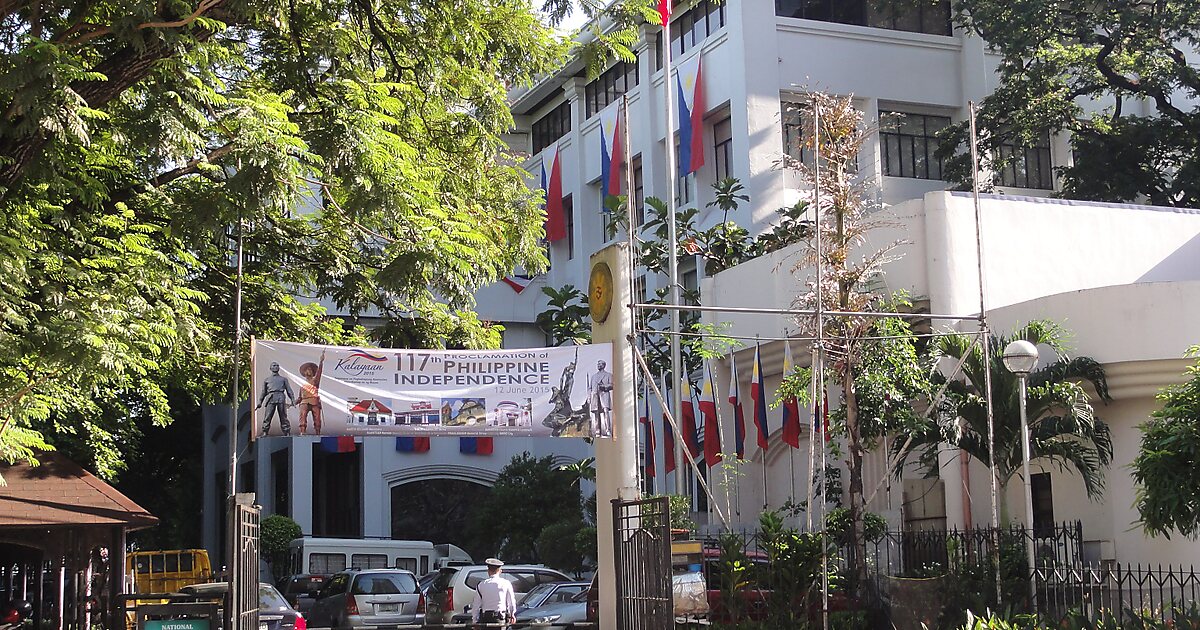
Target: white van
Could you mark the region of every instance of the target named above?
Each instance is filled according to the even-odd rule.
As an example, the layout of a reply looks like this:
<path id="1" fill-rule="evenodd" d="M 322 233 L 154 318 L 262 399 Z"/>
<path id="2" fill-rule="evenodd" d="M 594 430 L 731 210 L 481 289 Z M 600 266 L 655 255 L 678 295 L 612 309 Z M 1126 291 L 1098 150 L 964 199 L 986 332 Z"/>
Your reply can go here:
<path id="1" fill-rule="evenodd" d="M 423 575 L 440 567 L 461 563 L 471 563 L 471 557 L 459 547 L 447 544 L 437 545 L 427 541 L 352 539 L 304 537 L 293 540 L 289 546 L 290 574 L 305 574 L 330 575 L 346 569 L 375 569 L 396 568 L 410 571 L 417 575 Z"/>

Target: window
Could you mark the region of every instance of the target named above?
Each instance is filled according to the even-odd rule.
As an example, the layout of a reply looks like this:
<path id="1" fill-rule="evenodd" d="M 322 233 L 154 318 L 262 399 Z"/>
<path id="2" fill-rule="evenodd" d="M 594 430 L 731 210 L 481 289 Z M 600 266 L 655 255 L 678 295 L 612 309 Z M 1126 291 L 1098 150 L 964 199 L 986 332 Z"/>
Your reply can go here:
<path id="1" fill-rule="evenodd" d="M 804 146 L 804 116 L 802 111 L 806 105 L 800 103 L 785 101 L 781 101 L 781 111 L 783 138 L 783 153 L 807 165 L 812 165 L 812 152 Z"/>
<path id="2" fill-rule="evenodd" d="M 675 194 L 677 207 L 681 207 L 685 204 L 690 203 L 692 199 L 690 185 L 694 180 L 691 174 L 680 177 L 676 176 L 676 190 Z M 679 165 L 678 161 L 680 153 L 679 154 L 680 145 L 677 137 L 675 141 L 676 170 L 676 174 L 678 173 Z"/>
<path id="3" fill-rule="evenodd" d="M 351 568 L 362 570 L 369 569 L 378 569 L 387 568 L 387 556 L 384 554 L 352 554 L 351 559 Z"/>
<path id="4" fill-rule="evenodd" d="M 730 116 L 715 123 L 713 127 L 715 180 L 719 181 L 731 176 L 732 142 L 732 129 Z"/>
<path id="5" fill-rule="evenodd" d="M 633 190 L 632 198 L 634 228 L 640 228 L 645 222 L 645 212 L 644 183 L 641 158 L 640 155 L 632 158 L 633 170 Z"/>
<path id="6" fill-rule="evenodd" d="M 941 0 L 932 5 L 923 3 L 912 6 L 901 6 L 880 7 L 877 0 L 776 0 L 776 16 L 855 25 L 929 34 L 949 36 L 953 34 L 949 0 Z"/>
<path id="7" fill-rule="evenodd" d="M 936 133 L 950 125 L 949 117 L 886 112 L 881 112 L 880 141 L 884 176 L 938 180 L 942 178 L 942 162 L 935 155 L 937 143 Z"/>
<path id="8" fill-rule="evenodd" d="M 415 559 L 411 558 L 396 558 L 393 568 L 401 569 L 416 572 L 417 563 Z"/>
<path id="9" fill-rule="evenodd" d="M 726 0 L 721 0 L 719 4 L 713 0 L 699 0 L 694 7 L 674 17 L 671 22 L 671 54 L 673 59 L 694 48 L 709 36 L 726 25 Z M 662 69 L 662 33 L 660 30 L 656 42 L 656 69 Z M 678 0 L 674 4 L 679 4 Z"/>
<path id="10" fill-rule="evenodd" d="M 619 62 L 603 73 L 593 81 L 585 86 L 585 119 L 590 118 L 639 84 L 638 63 L 636 59 L 632 62 Z"/>
<path id="11" fill-rule="evenodd" d="M 565 101 L 532 124 L 532 150 L 535 154 L 571 131 L 571 113 L 569 101 Z"/>
<path id="12" fill-rule="evenodd" d="M 575 248 L 575 229 L 574 222 L 573 201 L 571 195 L 566 195 L 562 201 L 562 206 L 565 224 L 567 251 L 567 259 L 570 260 L 574 258 Z"/>
<path id="13" fill-rule="evenodd" d="M 328 596 L 340 594 L 345 592 L 347 587 L 348 577 L 346 574 L 340 573 L 333 576 L 331 580 L 327 582 L 320 594 L 318 598 L 323 598 Z M 310 565 L 314 556 L 319 555 L 337 555 L 341 557 L 343 561 L 343 569 L 344 567 L 344 555 L 340 554 L 313 554 L 310 558 Z"/>
<path id="14" fill-rule="evenodd" d="M 415 579 L 410 575 L 402 573 L 380 573 L 356 576 L 352 588 L 352 594 L 359 595 L 371 595 L 412 594 L 417 592 L 417 584 Z"/>
<path id="15" fill-rule="evenodd" d="M 346 569 L 346 558 L 344 554 L 338 553 L 312 553 L 309 557 L 309 564 L 308 573 L 317 574 L 332 574 Z"/>
<path id="16" fill-rule="evenodd" d="M 1042 536 L 1049 535 L 1054 526 L 1053 498 L 1050 473 L 1036 473 L 1030 475 L 1033 510 L 1033 526 L 1036 536 Z"/>
<path id="17" fill-rule="evenodd" d="M 1021 146 L 1015 138 L 1007 140 L 999 146 L 997 153 L 999 168 L 997 174 L 997 183 L 1002 186 L 1036 189 L 1053 189 L 1052 170 L 1049 137 L 1048 133 L 1043 133 L 1033 146 Z"/>

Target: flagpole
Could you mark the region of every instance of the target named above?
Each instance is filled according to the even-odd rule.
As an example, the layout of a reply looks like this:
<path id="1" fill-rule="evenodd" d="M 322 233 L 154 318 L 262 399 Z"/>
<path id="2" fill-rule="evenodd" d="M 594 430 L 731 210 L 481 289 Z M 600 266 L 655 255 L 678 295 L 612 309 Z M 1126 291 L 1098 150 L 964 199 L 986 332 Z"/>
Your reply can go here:
<path id="1" fill-rule="evenodd" d="M 807 528 L 808 532 L 813 532 L 813 512 L 815 508 L 816 461 L 816 447 L 817 433 L 816 428 L 820 420 L 820 397 L 817 378 L 818 356 L 817 347 L 814 343 L 810 350 L 810 388 L 813 402 L 810 408 L 812 415 L 810 420 L 809 455 L 809 468 L 807 484 L 807 503 L 806 508 Z"/>
<path id="2" fill-rule="evenodd" d="M 768 483 L 767 458 L 769 446 L 769 440 L 766 447 L 759 446 L 762 457 L 762 471 L 763 509 L 766 510 L 769 504 L 768 496 Z M 758 372 L 757 378 L 760 386 L 759 396 L 762 397 L 762 404 L 765 410 L 766 391 L 765 393 L 765 379 L 762 371 L 759 338 L 756 334 L 756 356 L 755 365 Z M 756 431 L 766 433 L 766 418 L 761 418 L 762 426 L 758 427 L 756 422 Z M 755 415 L 757 421 L 758 418 L 758 406 L 760 403 L 756 401 L 755 406 Z"/>
<path id="3" fill-rule="evenodd" d="M 815 309 L 816 329 L 816 348 L 817 364 L 816 368 L 818 391 L 816 392 L 822 414 L 827 413 L 825 395 L 824 370 L 823 275 L 823 260 L 820 164 L 820 98 L 814 98 L 812 102 L 814 155 L 813 170 L 814 192 L 814 231 L 816 250 L 815 264 L 816 280 L 816 305 Z M 822 423 L 822 434 L 819 481 L 821 487 L 820 504 L 820 529 L 822 533 L 822 626 L 823 630 L 829 630 L 828 534 L 826 524 L 827 488 L 825 471 L 827 464 L 827 449 L 824 441 L 826 428 Z M 823 422 L 823 415 L 817 418 L 817 422 Z"/>
<path id="4" fill-rule="evenodd" d="M 678 270 L 678 239 L 676 222 L 677 170 L 674 142 L 675 131 L 674 110 L 671 70 L 671 46 L 669 13 L 670 1 L 660 2 L 660 14 L 663 24 L 663 87 L 665 99 L 665 142 L 668 182 L 667 206 L 668 210 L 668 251 L 669 299 L 672 306 L 681 306 Z M 673 379 L 682 380 L 682 361 L 680 341 L 680 317 L 678 309 L 669 313 L 671 365 Z M 675 478 L 675 494 L 684 494 L 685 481 L 677 466 Z M 677 395 L 672 402 L 672 413 L 674 417 L 681 417 L 681 396 Z M 682 458 L 682 439 L 675 444 L 677 465 Z"/>

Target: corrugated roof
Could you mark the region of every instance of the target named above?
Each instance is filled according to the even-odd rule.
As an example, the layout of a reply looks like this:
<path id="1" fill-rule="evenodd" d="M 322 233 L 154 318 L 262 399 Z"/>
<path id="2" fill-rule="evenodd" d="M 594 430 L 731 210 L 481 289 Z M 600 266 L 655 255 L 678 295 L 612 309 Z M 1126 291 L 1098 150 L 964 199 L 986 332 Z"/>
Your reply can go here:
<path id="1" fill-rule="evenodd" d="M 0 473 L 7 485 L 0 487 L 0 528 L 23 527 L 46 527 L 88 525 L 126 525 L 132 528 L 143 528 L 157 524 L 158 519 L 108 484 L 97 478 L 67 458 L 56 453 L 43 453 L 38 458 L 41 465 L 31 466 L 24 462 L 8 465 L 0 463 Z"/>

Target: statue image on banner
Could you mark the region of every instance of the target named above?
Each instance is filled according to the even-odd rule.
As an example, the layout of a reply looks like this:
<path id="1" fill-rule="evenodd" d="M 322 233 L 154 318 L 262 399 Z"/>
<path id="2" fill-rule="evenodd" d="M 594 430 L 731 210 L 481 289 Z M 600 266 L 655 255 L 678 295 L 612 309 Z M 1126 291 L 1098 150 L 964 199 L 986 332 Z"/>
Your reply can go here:
<path id="1" fill-rule="evenodd" d="M 255 415 L 253 437 L 298 436 L 504 436 L 589 438 L 612 436 L 613 374 L 608 370 L 612 360 L 612 344 L 594 344 L 569 347 L 469 350 L 384 349 L 330 346 L 254 339 L 252 346 L 252 372 Z"/>
<path id="2" fill-rule="evenodd" d="M 579 409 L 574 408 L 571 402 L 571 394 L 574 388 L 574 374 L 577 368 L 578 358 L 578 349 L 576 351 L 575 359 L 565 367 L 561 374 L 558 386 L 552 387 L 550 399 L 552 409 L 542 421 L 543 425 L 550 428 L 553 437 L 592 437 L 591 420 L 592 415 L 589 410 L 590 396 Z"/>

